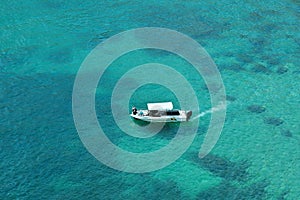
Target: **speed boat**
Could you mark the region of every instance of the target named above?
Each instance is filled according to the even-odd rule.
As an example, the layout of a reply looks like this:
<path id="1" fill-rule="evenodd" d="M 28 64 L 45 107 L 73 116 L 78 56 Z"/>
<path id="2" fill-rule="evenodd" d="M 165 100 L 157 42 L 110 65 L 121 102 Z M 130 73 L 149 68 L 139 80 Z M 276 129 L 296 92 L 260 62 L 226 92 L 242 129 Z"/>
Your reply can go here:
<path id="1" fill-rule="evenodd" d="M 137 120 L 140 120 L 148 122 L 182 122 L 189 121 L 189 120 L 192 115 L 192 111 L 187 111 L 175 109 L 173 109 L 173 105 L 172 102 L 163 102 L 159 103 L 148 103 L 147 105 L 148 109 L 146 110 L 139 110 L 135 107 L 132 108 L 132 113 L 129 115 L 133 118 Z"/>

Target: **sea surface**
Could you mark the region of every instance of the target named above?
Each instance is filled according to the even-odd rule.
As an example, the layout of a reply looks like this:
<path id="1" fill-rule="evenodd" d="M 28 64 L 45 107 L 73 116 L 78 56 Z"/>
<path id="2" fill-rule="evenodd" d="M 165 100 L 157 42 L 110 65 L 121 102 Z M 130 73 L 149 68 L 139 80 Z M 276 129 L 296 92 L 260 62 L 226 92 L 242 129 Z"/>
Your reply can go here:
<path id="1" fill-rule="evenodd" d="M 252 199 L 284 199 L 297 200 L 300 195 L 300 48 L 300 4 L 299 0 L 253 1 L 224 0 L 218 1 L 199 0 L 183 1 L 159 1 L 155 0 L 143 1 L 126 1 L 88 0 L 84 1 L 40 0 L 2 0 L 0 6 L 0 199 L 176 199 Z M 162 27 L 178 31 L 191 37 L 204 47 L 216 64 L 222 76 L 226 92 L 228 105 L 226 119 L 220 139 L 209 155 L 202 159 L 198 158 L 198 152 L 205 136 L 210 120 L 209 112 L 201 117 L 196 137 L 189 149 L 177 160 L 163 169 L 146 173 L 127 173 L 110 168 L 100 162 L 90 154 L 81 141 L 74 124 L 72 112 L 72 91 L 76 74 L 87 55 L 100 43 L 119 32 L 142 27 Z M 110 140 L 121 148 L 134 152 L 148 152 L 156 150 L 168 144 L 176 133 L 178 126 L 166 125 L 163 130 L 152 138 L 146 139 L 135 138 L 123 133 L 112 118 L 110 107 L 110 100 L 113 88 L 124 71 L 141 64 L 149 62 L 163 63 L 179 70 L 189 81 L 195 90 L 203 112 L 211 109 L 210 96 L 203 80 L 194 78 L 194 72 L 184 60 L 166 52 L 138 50 L 116 60 L 105 73 L 102 80 L 105 86 L 97 89 L 95 107 L 99 121 Z M 179 106 L 176 96 L 165 87 L 155 84 L 148 84 L 138 89 L 132 96 L 130 103 L 140 108 L 146 108 L 146 102 L 174 101 L 175 108 Z M 120 105 L 127 107 L 130 112 L 131 105 Z M 136 122 L 132 121 L 128 126 L 134 126 Z M 128 84 L 134 84 L 134 80 L 129 80 Z"/>

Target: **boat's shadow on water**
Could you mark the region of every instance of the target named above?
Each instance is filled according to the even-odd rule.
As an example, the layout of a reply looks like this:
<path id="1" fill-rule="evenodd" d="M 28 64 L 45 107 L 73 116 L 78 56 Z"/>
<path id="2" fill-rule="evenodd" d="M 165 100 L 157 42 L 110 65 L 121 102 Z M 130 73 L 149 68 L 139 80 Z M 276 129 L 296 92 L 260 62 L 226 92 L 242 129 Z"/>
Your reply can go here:
<path id="1" fill-rule="evenodd" d="M 170 139 L 174 138 L 177 134 L 189 136 L 195 134 L 196 134 L 196 137 L 200 135 L 204 135 L 207 131 L 209 124 L 208 125 L 209 121 L 207 123 L 206 121 L 200 124 L 199 123 L 199 122 L 194 121 L 182 122 L 178 122 L 158 123 L 148 122 L 141 120 L 132 118 L 133 123 L 138 126 L 142 127 L 145 131 L 145 132 L 149 131 L 152 132 L 151 129 L 159 130 L 155 136 L 160 137 L 164 139 Z M 179 134 L 179 132 L 178 132 L 180 127 L 182 128 Z"/>
<path id="2" fill-rule="evenodd" d="M 133 122 L 137 125 L 143 127 L 145 127 L 151 124 L 151 122 L 147 122 L 142 120 L 136 119 L 132 119 Z M 170 123 L 165 123 L 164 126 L 164 128 L 177 128 L 179 127 L 181 123 L 179 122 L 168 122 Z M 154 123 L 152 124 L 158 124 L 156 125 L 161 126 L 162 123 Z"/>
<path id="3" fill-rule="evenodd" d="M 177 122 L 174 122 L 170 123 L 164 123 L 162 128 L 161 129 L 157 129 L 159 130 L 157 134 L 156 135 L 157 137 L 161 137 L 165 139 L 170 139 L 174 138 L 177 133 L 179 128 L 182 124 L 183 123 Z M 161 123 L 152 123 L 153 127 L 147 126 L 151 124 L 151 122 L 147 122 L 140 120 L 136 119 L 132 119 L 133 122 L 137 125 L 141 127 L 144 127 L 146 131 L 153 128 L 156 129 L 153 126 L 157 125 L 159 127 L 163 124 Z"/>
<path id="4" fill-rule="evenodd" d="M 132 121 L 137 125 L 143 127 L 145 127 L 151 123 L 149 122 L 148 122 L 137 119 L 132 118 Z"/>

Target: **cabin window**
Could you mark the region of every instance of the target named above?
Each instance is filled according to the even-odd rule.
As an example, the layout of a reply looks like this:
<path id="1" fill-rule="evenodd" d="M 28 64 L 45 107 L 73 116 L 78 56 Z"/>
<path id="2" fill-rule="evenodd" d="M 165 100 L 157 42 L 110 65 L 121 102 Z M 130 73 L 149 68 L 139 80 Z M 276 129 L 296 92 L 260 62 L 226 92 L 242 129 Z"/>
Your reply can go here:
<path id="1" fill-rule="evenodd" d="M 169 110 L 171 111 L 166 111 L 166 114 L 169 115 L 180 115 L 179 111 L 177 110 Z"/>

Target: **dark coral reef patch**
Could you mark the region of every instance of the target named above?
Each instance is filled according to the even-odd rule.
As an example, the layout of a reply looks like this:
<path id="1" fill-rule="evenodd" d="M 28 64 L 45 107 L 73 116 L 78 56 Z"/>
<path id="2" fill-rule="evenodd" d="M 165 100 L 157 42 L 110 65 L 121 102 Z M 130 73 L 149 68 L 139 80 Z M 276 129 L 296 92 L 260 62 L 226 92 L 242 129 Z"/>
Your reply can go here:
<path id="1" fill-rule="evenodd" d="M 253 113 L 261 113 L 266 111 L 266 108 L 264 106 L 256 105 L 251 105 L 247 107 L 247 110 Z"/>
<path id="2" fill-rule="evenodd" d="M 276 117 L 268 117 L 264 119 L 264 123 L 269 125 L 278 126 L 282 124 L 283 123 L 285 122 L 281 119 Z"/>

